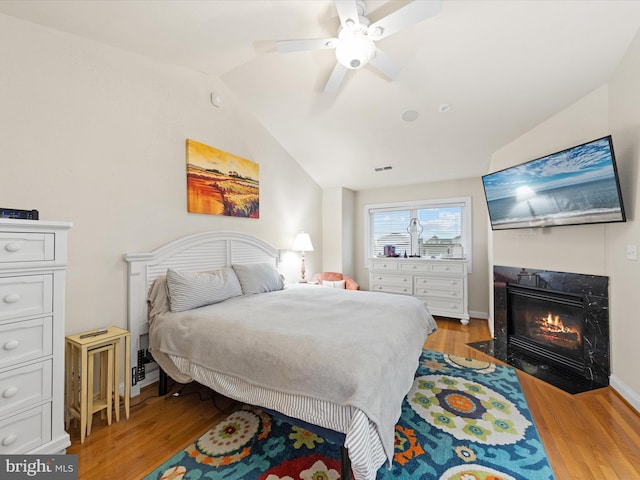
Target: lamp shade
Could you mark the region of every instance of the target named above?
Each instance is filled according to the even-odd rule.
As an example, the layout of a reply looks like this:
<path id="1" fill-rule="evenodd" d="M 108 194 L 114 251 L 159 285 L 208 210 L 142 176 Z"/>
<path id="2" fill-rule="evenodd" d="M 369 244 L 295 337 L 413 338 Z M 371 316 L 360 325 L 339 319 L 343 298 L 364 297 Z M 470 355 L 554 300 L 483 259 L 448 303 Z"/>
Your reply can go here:
<path id="1" fill-rule="evenodd" d="M 313 251 L 313 246 L 309 234 L 302 232 L 297 234 L 294 241 L 293 246 L 293 251 L 309 252 Z"/>

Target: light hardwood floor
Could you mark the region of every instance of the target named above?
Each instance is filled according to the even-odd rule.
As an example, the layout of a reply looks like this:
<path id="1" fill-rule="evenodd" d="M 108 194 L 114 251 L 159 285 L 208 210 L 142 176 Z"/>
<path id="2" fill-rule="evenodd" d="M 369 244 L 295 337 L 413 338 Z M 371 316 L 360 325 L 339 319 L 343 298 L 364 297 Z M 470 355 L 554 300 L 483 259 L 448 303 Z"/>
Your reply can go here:
<path id="1" fill-rule="evenodd" d="M 640 415 L 627 404 L 609 387 L 576 395 L 570 395 L 518 370 L 519 379 L 557 479 L 596 480 L 640 480 Z M 218 408 L 231 412 L 236 403 L 195 384 L 189 384 L 178 396 L 156 397 L 155 386 L 145 388 L 139 397 L 133 398 L 130 419 L 108 425 L 96 415 L 91 435 L 81 445 L 77 425 L 71 427 L 72 444 L 66 452 L 78 455 L 80 480 L 109 479 L 138 480 L 210 428 L 225 416 Z M 472 319 L 468 326 L 463 326 L 456 320 L 438 319 L 439 329 L 426 340 L 425 348 L 432 350 L 485 360 L 496 361 L 484 354 L 467 346 L 466 343 L 490 339 L 490 334 L 485 320 Z M 174 386 L 172 392 L 176 392 L 179 386 Z"/>

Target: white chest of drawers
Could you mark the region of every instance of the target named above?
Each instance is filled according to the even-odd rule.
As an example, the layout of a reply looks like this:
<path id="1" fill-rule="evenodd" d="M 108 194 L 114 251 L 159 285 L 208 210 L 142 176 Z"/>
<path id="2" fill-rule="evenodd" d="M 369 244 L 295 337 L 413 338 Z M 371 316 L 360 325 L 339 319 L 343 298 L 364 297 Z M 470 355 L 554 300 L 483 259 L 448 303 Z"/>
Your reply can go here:
<path id="1" fill-rule="evenodd" d="M 72 224 L 67 223 L 24 220 L 0 219 L 0 454 L 51 454 L 63 452 L 70 444 L 69 436 L 64 429 L 64 320 L 65 278 L 67 258 L 67 233 Z"/>
<path id="2" fill-rule="evenodd" d="M 458 318 L 464 326 L 469 323 L 467 265 L 467 260 L 434 259 L 374 258 L 369 260 L 369 280 L 370 290 L 398 294 L 412 295 L 422 300 L 433 315 Z"/>

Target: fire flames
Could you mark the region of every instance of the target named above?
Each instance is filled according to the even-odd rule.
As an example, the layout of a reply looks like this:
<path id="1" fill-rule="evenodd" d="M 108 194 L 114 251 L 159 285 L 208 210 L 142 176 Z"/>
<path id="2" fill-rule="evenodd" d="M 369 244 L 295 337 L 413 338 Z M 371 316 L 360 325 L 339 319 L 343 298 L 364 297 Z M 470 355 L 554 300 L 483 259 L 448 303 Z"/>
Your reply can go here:
<path id="1" fill-rule="evenodd" d="M 546 322 L 548 325 L 552 325 L 557 328 L 564 328 L 564 327 L 558 315 L 553 316 L 551 312 L 549 312 L 547 317 L 546 318 Z"/>
<path id="2" fill-rule="evenodd" d="M 576 328 L 564 325 L 559 315 L 555 315 L 550 312 L 548 312 L 547 316 L 540 318 L 538 323 L 542 335 L 546 337 L 550 337 L 555 340 L 564 343 L 568 341 L 575 342 L 580 345 L 582 341 L 581 336 L 581 332 Z"/>

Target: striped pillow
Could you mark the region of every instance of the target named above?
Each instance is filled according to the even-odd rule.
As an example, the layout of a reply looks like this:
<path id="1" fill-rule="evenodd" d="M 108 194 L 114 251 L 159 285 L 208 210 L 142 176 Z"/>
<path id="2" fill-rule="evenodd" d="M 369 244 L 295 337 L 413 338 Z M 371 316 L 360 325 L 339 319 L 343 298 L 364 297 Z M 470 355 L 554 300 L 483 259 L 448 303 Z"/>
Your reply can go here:
<path id="1" fill-rule="evenodd" d="M 233 297 L 242 295 L 240 284 L 234 270 L 230 267 L 225 267 L 219 270 L 211 272 L 180 272 L 171 268 L 167 270 L 167 283 L 171 312 L 180 312 L 211 304 L 218 303 Z"/>
<path id="2" fill-rule="evenodd" d="M 235 271 L 244 295 L 263 293 L 280 290 L 284 289 L 284 284 L 281 276 L 274 265 L 269 263 L 252 263 L 248 264 L 233 264 L 232 266 Z"/>

